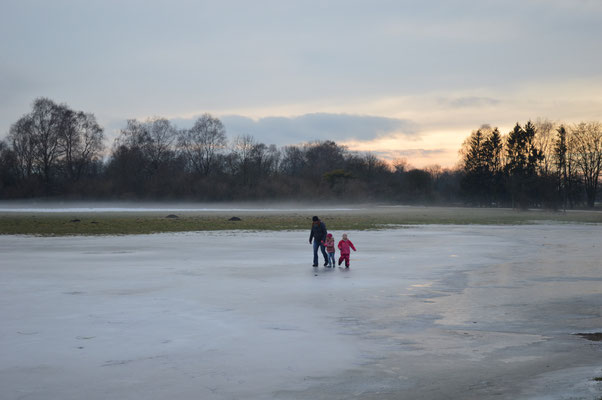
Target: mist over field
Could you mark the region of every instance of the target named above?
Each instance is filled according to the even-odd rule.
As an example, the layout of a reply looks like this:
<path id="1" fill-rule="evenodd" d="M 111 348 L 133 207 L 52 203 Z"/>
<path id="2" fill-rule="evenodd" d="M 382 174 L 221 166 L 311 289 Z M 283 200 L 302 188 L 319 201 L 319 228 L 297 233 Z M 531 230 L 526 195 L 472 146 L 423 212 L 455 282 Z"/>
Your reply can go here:
<path id="1" fill-rule="evenodd" d="M 113 212 L 196 212 L 233 212 L 237 211 L 252 212 L 316 212 L 364 210 L 379 207 L 379 205 L 362 203 L 356 204 L 329 204 L 329 202 L 314 204 L 307 202 L 223 202 L 209 203 L 187 202 L 159 202 L 145 201 L 141 202 L 73 201 L 60 202 L 54 201 L 0 201 L 0 213 L 6 212 L 21 213 L 53 213 L 76 212 L 94 212 L 98 213 Z"/>

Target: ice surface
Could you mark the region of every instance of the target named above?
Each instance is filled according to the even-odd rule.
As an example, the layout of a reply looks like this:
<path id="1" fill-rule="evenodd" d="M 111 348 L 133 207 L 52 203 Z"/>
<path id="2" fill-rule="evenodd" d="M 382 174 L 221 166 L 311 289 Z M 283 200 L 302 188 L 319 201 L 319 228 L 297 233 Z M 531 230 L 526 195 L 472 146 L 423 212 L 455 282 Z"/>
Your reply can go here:
<path id="1" fill-rule="evenodd" d="M 400 230 L 347 232 L 359 251 L 352 254 L 351 270 L 313 268 L 309 232 L 207 232 L 129 236 L 39 238 L 19 236 L 0 236 L 0 386 L 3 399 L 387 399 L 588 398 L 602 393 L 592 378 L 602 375 L 601 347 L 571 334 L 602 331 L 600 281 L 600 225 L 539 225 L 535 226 L 419 226 Z"/>

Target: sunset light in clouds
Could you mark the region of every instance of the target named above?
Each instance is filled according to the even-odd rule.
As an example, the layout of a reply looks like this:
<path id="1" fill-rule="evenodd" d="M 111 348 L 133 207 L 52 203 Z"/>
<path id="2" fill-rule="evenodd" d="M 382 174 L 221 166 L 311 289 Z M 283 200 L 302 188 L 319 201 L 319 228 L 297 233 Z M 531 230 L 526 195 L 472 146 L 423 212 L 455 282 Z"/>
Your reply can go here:
<path id="1" fill-rule="evenodd" d="M 600 48 L 602 5 L 596 1 L 511 1 L 499 2 L 434 0 L 426 2 L 273 1 L 243 2 L 83 1 L 4 1 L 0 7 L 0 42 L 3 58 L 0 68 L 0 136 L 5 137 L 11 124 L 28 111 L 34 98 L 43 96 L 95 114 L 111 142 L 129 118 L 168 117 L 179 127 L 188 127 L 199 115 L 208 112 L 223 120 L 229 139 L 246 133 L 263 143 L 281 146 L 317 140 L 333 140 L 353 150 L 368 151 L 388 160 L 403 158 L 416 167 L 436 164 L 448 168 L 457 164 L 459 146 L 470 132 L 487 123 L 505 133 L 516 123 L 540 118 L 570 123 L 600 119 L 602 107 L 602 52 Z"/>

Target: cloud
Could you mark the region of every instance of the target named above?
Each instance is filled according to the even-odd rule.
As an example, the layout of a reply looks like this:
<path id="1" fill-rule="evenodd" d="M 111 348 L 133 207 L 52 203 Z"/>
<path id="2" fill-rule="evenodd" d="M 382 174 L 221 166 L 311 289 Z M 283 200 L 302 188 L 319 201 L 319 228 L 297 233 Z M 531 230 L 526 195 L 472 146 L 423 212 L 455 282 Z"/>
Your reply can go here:
<path id="1" fill-rule="evenodd" d="M 397 149 L 374 151 L 370 152 L 380 158 L 389 162 L 394 162 L 397 160 L 405 160 L 410 163 L 408 169 L 415 168 L 423 168 L 430 165 L 440 165 L 447 168 L 451 167 L 457 163 L 457 151 L 444 148 L 427 149 L 421 148 L 414 148 L 410 149 Z"/>
<path id="2" fill-rule="evenodd" d="M 310 113 L 292 117 L 271 116 L 255 119 L 240 115 L 229 115 L 219 116 L 226 129 L 227 136 L 230 140 L 243 135 L 251 135 L 256 141 L 266 144 L 274 144 L 280 146 L 291 145 L 309 142 L 316 140 L 332 140 L 340 143 L 352 141 L 363 142 L 371 142 L 379 139 L 396 138 L 404 138 L 410 140 L 416 140 L 420 138 L 418 131 L 418 125 L 411 120 L 368 115 L 327 113 Z M 105 134 L 111 142 L 119 134 L 119 130 L 125 127 L 126 120 L 111 119 L 105 126 Z M 188 118 L 169 118 L 170 122 L 180 129 L 190 129 L 199 116 L 195 116 Z"/>
<path id="3" fill-rule="evenodd" d="M 465 97 L 461 97 L 448 99 L 440 99 L 439 103 L 442 105 L 446 105 L 453 108 L 483 107 L 499 105 L 501 101 L 497 99 L 486 97 L 470 96 Z"/>
<path id="4" fill-rule="evenodd" d="M 448 149 L 444 149 L 440 148 L 441 149 L 409 149 L 392 151 L 392 153 L 395 153 L 401 156 L 419 156 L 423 157 L 436 156 L 448 152 Z"/>
<path id="5" fill-rule="evenodd" d="M 448 153 L 449 149 L 440 148 L 436 149 L 428 149 L 417 148 L 413 149 L 393 150 L 373 151 L 373 153 L 386 159 L 391 160 L 401 158 L 427 158 L 438 157 Z"/>
<path id="6" fill-rule="evenodd" d="M 351 140 L 369 140 L 393 134 L 402 135 L 410 137 L 417 136 L 417 126 L 411 121 L 403 119 L 375 116 L 325 113 L 312 113 L 294 117 L 266 117 L 256 120 L 238 115 L 228 115 L 221 117 L 230 138 L 240 135 L 249 134 L 264 143 L 281 145 L 292 144 L 317 140 L 332 140 L 336 141 Z"/>

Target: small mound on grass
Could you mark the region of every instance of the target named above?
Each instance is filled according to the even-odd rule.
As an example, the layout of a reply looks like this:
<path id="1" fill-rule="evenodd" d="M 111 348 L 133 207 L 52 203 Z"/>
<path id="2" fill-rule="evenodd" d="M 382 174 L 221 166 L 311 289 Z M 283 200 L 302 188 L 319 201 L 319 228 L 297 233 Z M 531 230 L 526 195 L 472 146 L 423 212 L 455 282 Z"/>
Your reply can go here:
<path id="1" fill-rule="evenodd" d="M 598 332 L 594 333 L 576 333 L 576 335 L 581 336 L 581 337 L 591 341 L 602 341 L 602 332 Z"/>

